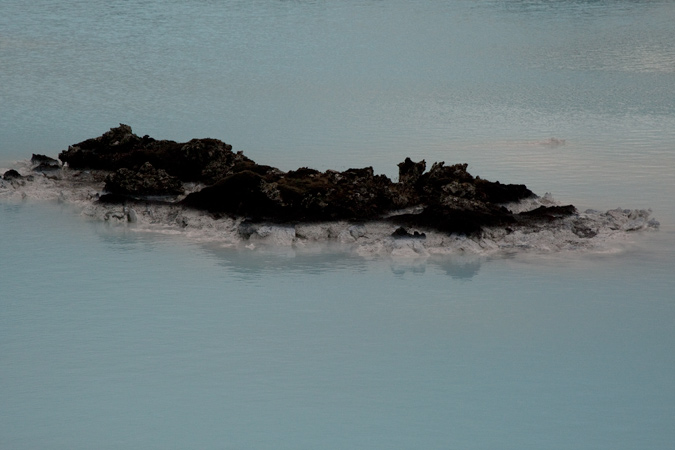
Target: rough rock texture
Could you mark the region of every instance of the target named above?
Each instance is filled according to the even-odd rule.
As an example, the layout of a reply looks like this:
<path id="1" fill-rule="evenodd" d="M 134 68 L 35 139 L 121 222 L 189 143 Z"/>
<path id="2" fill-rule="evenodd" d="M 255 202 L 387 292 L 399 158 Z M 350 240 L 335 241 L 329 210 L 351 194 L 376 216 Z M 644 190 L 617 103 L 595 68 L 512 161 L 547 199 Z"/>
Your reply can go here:
<path id="1" fill-rule="evenodd" d="M 479 232 L 485 227 L 506 226 L 543 223 L 576 213 L 575 207 L 544 207 L 528 213 L 515 214 L 501 205 L 535 196 L 526 186 L 488 181 L 467 173 L 467 164 L 446 165 L 442 162 L 433 163 L 428 172 L 425 161 L 414 162 L 409 158 L 399 164 L 399 182 L 394 182 L 384 175 L 376 175 L 372 167 L 322 172 L 306 167 L 287 172 L 256 163 L 223 142 L 215 139 L 194 139 L 186 143 L 156 140 L 147 136 L 137 137 L 128 125 L 121 125 L 99 136 L 71 146 L 59 154 L 59 159 L 71 169 L 93 169 L 112 172 L 106 179 L 105 189 L 112 194 L 101 198 L 102 202 L 122 202 L 134 197 L 181 194 L 183 190 L 182 182 L 198 182 L 201 189 L 188 195 L 176 204 L 186 207 L 207 211 L 217 216 L 247 217 L 252 222 L 303 223 L 341 220 L 356 221 L 385 220 L 400 226 L 433 229 L 444 232 L 470 234 Z"/>
<path id="2" fill-rule="evenodd" d="M 31 164 L 33 164 L 33 171 L 40 172 L 48 172 L 61 169 L 61 165 L 58 160 L 44 155 L 38 154 L 33 154 L 31 158 Z"/>
<path id="3" fill-rule="evenodd" d="M 178 143 L 166 140 L 158 141 L 148 136 L 140 137 L 136 136 L 128 125 L 120 124 L 118 128 L 113 128 L 99 137 L 87 140 L 71 146 L 59 154 L 59 159 L 73 169 L 85 169 L 116 170 L 121 168 L 138 169 L 148 161 L 153 167 L 164 170 L 169 174 L 183 181 L 203 181 L 212 183 L 229 174 L 236 165 L 252 165 L 256 164 L 241 153 L 233 153 L 231 145 L 215 139 L 194 139 L 186 143 Z"/>
<path id="4" fill-rule="evenodd" d="M 106 179 L 105 190 L 113 194 L 134 196 L 165 195 L 182 194 L 184 191 L 181 181 L 177 178 L 170 175 L 163 169 L 155 169 L 148 161 L 137 170 L 133 170 L 125 168 L 121 168 L 109 175 Z"/>
<path id="5" fill-rule="evenodd" d="M 6 171 L 3 175 L 3 179 L 7 181 L 16 180 L 23 178 L 20 174 L 19 172 L 14 169 L 11 169 Z"/>
<path id="6" fill-rule="evenodd" d="M 412 233 L 408 230 L 403 227 L 398 227 L 391 235 L 392 237 L 397 238 L 405 238 L 422 239 L 426 239 L 426 234 L 415 231 Z"/>

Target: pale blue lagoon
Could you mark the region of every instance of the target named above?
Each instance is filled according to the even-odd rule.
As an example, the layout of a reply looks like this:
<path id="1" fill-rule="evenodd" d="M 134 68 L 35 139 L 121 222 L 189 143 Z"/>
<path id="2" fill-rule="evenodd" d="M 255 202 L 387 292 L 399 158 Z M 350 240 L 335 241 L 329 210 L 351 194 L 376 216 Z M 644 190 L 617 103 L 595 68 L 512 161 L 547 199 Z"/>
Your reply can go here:
<path id="1" fill-rule="evenodd" d="M 196 137 L 220 138 L 260 163 L 291 169 L 306 165 L 322 170 L 369 166 L 394 178 L 397 164 L 405 158 L 468 163 L 471 174 L 504 182 L 524 183 L 534 191 L 583 208 L 652 208 L 661 230 L 630 235 L 613 253 L 513 254 L 487 257 L 460 255 L 413 260 L 359 256 L 340 247 L 228 249 L 218 244 L 85 219 L 70 204 L 0 199 L 0 448 L 5 449 L 223 449 L 414 449 L 671 449 L 675 440 L 675 32 L 675 3 L 668 1 L 590 0 L 304 1 L 278 0 L 0 1 L 0 167 L 8 169 L 35 152 L 55 156 L 68 146 L 126 122 L 140 135 L 183 141 Z"/>

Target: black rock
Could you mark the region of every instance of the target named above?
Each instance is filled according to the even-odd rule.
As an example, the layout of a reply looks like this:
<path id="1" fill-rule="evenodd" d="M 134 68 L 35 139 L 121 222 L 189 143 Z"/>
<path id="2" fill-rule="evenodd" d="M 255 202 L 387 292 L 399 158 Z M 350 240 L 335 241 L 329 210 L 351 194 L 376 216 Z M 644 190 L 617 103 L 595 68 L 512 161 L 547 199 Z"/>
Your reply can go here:
<path id="1" fill-rule="evenodd" d="M 206 187 L 190 194 L 179 203 L 183 206 L 208 211 L 215 215 L 228 215 L 272 222 L 315 222 L 339 220 L 355 221 L 386 220 L 400 227 L 393 235 L 397 237 L 424 238 L 424 232 L 409 233 L 407 228 L 432 229 L 448 233 L 474 234 L 486 227 L 546 223 L 576 213 L 574 207 L 549 207 L 522 214 L 512 214 L 503 205 L 533 196 L 532 191 L 522 184 L 504 184 L 475 177 L 467 171 L 468 164 L 447 165 L 443 162 L 435 162 L 427 172 L 425 161 L 413 162 L 409 157 L 399 164 L 399 181 L 394 183 L 385 175 L 376 175 L 372 167 L 349 169 L 341 172 L 329 170 L 324 172 L 305 167 L 287 173 L 274 167 L 256 163 L 220 140 L 208 138 L 191 140 L 185 143 L 156 140 L 147 136 L 140 137 L 134 134 L 129 126 L 121 124 L 100 136 L 75 144 L 59 154 L 59 158 L 73 168 L 87 168 L 111 172 L 106 179 L 106 193 L 99 201 L 117 202 L 157 195 L 176 195 L 183 191 L 182 182 L 198 182 Z M 398 210 L 416 211 L 416 213 L 396 214 Z"/>
<path id="2" fill-rule="evenodd" d="M 58 160 L 44 155 L 38 154 L 33 154 L 31 158 L 31 162 L 34 166 L 32 170 L 38 172 L 45 172 L 57 170 L 61 170 L 61 165 Z"/>
<path id="3" fill-rule="evenodd" d="M 31 163 L 36 164 L 46 164 L 59 165 L 59 161 L 55 159 L 45 155 L 39 154 L 32 154 L 31 161 Z"/>
<path id="4" fill-rule="evenodd" d="M 130 199 L 132 200 L 134 199 L 129 197 L 129 196 L 117 194 L 103 194 L 99 196 L 97 201 L 104 204 L 123 204 L 129 201 Z"/>
<path id="5" fill-rule="evenodd" d="M 243 162 L 254 163 L 239 152 L 234 154 L 230 145 L 216 139 L 194 139 L 186 143 L 179 143 L 167 140 L 159 141 L 148 136 L 138 137 L 128 125 L 120 124 L 118 128 L 113 128 L 99 137 L 87 140 L 73 145 L 59 154 L 59 159 L 74 169 L 92 169 L 113 171 L 123 168 L 138 170 L 145 162 L 150 162 L 155 168 L 164 170 L 170 175 L 185 181 L 199 181 L 206 179 L 210 184 L 230 174 L 235 164 Z"/>
<path id="6" fill-rule="evenodd" d="M 269 197 L 263 189 L 264 177 L 252 171 L 244 171 L 226 177 L 215 184 L 204 188 L 200 191 L 190 194 L 182 201 L 183 205 L 216 213 L 224 213 L 241 216 L 247 216 L 255 218 L 275 218 L 281 205 Z"/>
<path id="7" fill-rule="evenodd" d="M 105 189 L 109 193 L 121 195 L 142 196 L 171 195 L 183 194 L 184 190 L 181 181 L 177 178 L 170 175 L 163 169 L 155 169 L 148 161 L 137 170 L 122 168 L 117 170 L 106 178 Z"/>
<path id="8" fill-rule="evenodd" d="M 412 233 L 411 233 L 403 227 L 398 227 L 391 235 L 392 237 L 397 238 L 406 238 L 425 239 L 427 234 L 416 231 Z"/>
<path id="9" fill-rule="evenodd" d="M 576 208 L 572 205 L 565 205 L 563 206 L 541 206 L 532 210 L 520 213 L 518 216 L 521 220 L 540 220 L 551 221 L 560 218 L 569 216 L 577 213 Z"/>
<path id="10" fill-rule="evenodd" d="M 412 161 L 408 156 L 403 162 L 398 164 L 399 170 L 399 183 L 405 185 L 414 186 L 418 181 L 423 174 L 426 168 L 426 164 L 425 160 L 416 163 Z"/>
<path id="11" fill-rule="evenodd" d="M 16 170 L 12 169 L 6 171 L 3 175 L 3 179 L 8 181 L 15 180 L 23 178 Z"/>

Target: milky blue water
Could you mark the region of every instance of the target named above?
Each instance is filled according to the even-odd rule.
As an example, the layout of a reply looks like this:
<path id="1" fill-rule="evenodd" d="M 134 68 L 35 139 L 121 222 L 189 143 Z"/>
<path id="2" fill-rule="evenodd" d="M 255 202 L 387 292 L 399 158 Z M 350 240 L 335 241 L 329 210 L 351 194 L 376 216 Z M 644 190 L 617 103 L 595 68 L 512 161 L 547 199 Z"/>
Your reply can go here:
<path id="1" fill-rule="evenodd" d="M 179 140 L 206 136 L 222 139 L 259 162 L 290 169 L 300 166 L 339 169 L 372 165 L 378 173 L 396 176 L 396 164 L 406 158 L 469 163 L 469 171 L 489 179 L 520 183 L 582 208 L 653 208 L 662 230 L 632 237 L 619 254 L 516 255 L 486 259 L 459 256 L 418 261 L 366 259 L 337 250 L 232 249 L 88 221 L 63 204 L 0 201 L 0 449 L 267 448 L 670 449 L 675 439 L 675 203 L 675 4 L 669 1 L 590 0 L 312 1 L 55 1 L 0 0 L 0 168 L 38 152 L 54 156 L 68 145 L 98 135 L 121 122 L 130 124 L 137 134 Z"/>

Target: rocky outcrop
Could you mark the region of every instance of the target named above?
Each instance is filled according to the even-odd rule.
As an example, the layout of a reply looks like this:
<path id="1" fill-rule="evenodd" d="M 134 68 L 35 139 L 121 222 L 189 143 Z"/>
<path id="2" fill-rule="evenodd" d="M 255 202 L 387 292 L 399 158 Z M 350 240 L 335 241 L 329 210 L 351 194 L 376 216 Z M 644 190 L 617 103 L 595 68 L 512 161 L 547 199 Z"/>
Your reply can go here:
<path id="1" fill-rule="evenodd" d="M 128 125 L 121 125 L 98 137 L 75 144 L 59 154 L 59 159 L 71 169 L 92 169 L 110 172 L 105 183 L 106 196 L 101 197 L 101 201 L 122 202 L 149 196 L 181 195 L 184 182 L 197 182 L 202 188 L 176 201 L 179 206 L 207 211 L 217 216 L 224 215 L 243 217 L 255 222 L 300 223 L 342 220 L 359 222 L 383 219 L 401 227 L 397 237 L 420 237 L 407 234 L 406 228 L 433 229 L 444 232 L 470 234 L 478 232 L 487 226 L 512 226 L 550 221 L 576 213 L 574 206 L 545 208 L 528 213 L 515 214 L 501 205 L 535 196 L 526 186 L 518 184 L 504 184 L 475 177 L 467 171 L 467 164 L 446 165 L 438 161 L 426 172 L 426 161 L 415 162 L 408 158 L 399 165 L 399 181 L 395 182 L 383 175 L 375 174 L 372 167 L 324 172 L 304 167 L 288 172 L 256 163 L 239 152 L 233 152 L 231 146 L 216 139 L 194 139 L 186 143 L 156 140 L 147 136 L 137 137 Z"/>
<path id="2" fill-rule="evenodd" d="M 38 172 L 49 172 L 61 169 L 61 165 L 58 160 L 44 155 L 38 154 L 33 154 L 31 158 L 31 164 L 33 164 L 32 170 Z"/>
<path id="3" fill-rule="evenodd" d="M 236 153 L 232 152 L 232 146 L 216 139 L 194 139 L 186 143 L 179 143 L 167 140 L 156 140 L 148 136 L 138 137 L 128 125 L 120 124 L 118 128 L 113 128 L 101 136 L 75 144 L 59 154 L 59 159 L 73 169 L 82 169 L 115 170 L 123 168 L 137 170 L 147 162 L 157 169 L 161 169 L 182 181 L 202 181 L 213 183 L 235 171 L 256 164 L 240 152 Z"/>
<path id="4" fill-rule="evenodd" d="M 350 169 L 343 172 L 330 171 L 322 172 L 313 169 L 303 168 L 285 173 L 275 170 L 262 173 L 247 170 L 230 175 L 213 185 L 191 194 L 183 201 L 184 205 L 214 212 L 247 216 L 257 220 L 290 221 L 365 220 L 378 217 L 391 209 L 393 205 L 392 192 L 393 183 L 386 176 L 374 174 L 372 167 L 361 169 Z"/>
<path id="5" fill-rule="evenodd" d="M 170 175 L 164 169 L 155 169 L 149 162 L 145 162 L 138 170 L 123 168 L 118 169 L 107 177 L 105 183 L 105 190 L 110 193 L 119 195 L 134 196 L 177 195 L 184 192 L 183 185 L 179 179 Z"/>
<path id="6" fill-rule="evenodd" d="M 7 181 L 18 180 L 22 179 L 23 178 L 20 174 L 19 172 L 14 169 L 11 169 L 6 171 L 3 175 L 3 179 Z"/>

